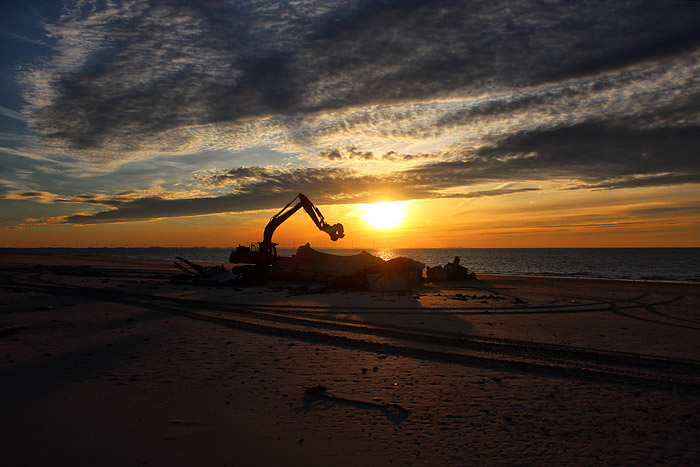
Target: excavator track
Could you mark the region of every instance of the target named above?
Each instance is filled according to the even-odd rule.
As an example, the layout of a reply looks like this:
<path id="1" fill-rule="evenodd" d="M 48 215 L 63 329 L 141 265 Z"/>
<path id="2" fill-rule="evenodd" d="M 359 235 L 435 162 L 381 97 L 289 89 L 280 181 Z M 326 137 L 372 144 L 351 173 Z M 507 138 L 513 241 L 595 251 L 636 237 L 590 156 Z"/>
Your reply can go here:
<path id="1" fill-rule="evenodd" d="M 225 304 L 213 301 L 164 296 L 104 288 L 94 288 L 63 284 L 44 278 L 41 273 L 25 273 L 3 278 L 5 285 L 14 288 L 65 295 L 72 295 L 145 308 L 240 330 L 377 353 L 418 359 L 431 360 L 472 367 L 536 374 L 547 377 L 571 378 L 609 383 L 670 389 L 691 390 L 700 389 L 700 361 L 582 348 L 571 346 L 487 337 L 404 326 L 362 323 L 335 315 L 348 311 L 357 312 L 356 308 L 348 307 L 331 310 L 310 306 L 269 306 L 245 304 Z M 600 302 L 586 305 L 566 307 L 564 312 L 619 313 L 639 305 Z M 485 313 L 474 309 L 422 308 L 419 313 Z M 364 313 L 407 313 L 416 311 L 385 307 L 361 308 Z M 537 312 L 548 307 L 535 307 L 530 313 Z M 489 314 L 499 310 L 490 309 Z"/>

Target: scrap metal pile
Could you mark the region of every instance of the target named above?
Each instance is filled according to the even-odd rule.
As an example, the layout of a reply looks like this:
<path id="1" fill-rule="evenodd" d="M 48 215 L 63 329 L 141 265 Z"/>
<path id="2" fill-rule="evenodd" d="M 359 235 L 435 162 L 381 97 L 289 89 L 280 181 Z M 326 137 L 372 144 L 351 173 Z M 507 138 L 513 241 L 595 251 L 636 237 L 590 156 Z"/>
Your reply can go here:
<path id="1" fill-rule="evenodd" d="M 428 279 L 432 282 L 446 281 L 451 280 L 476 280 L 476 275 L 474 272 L 470 272 L 466 267 L 460 265 L 460 257 L 456 255 L 452 263 L 448 262 L 445 266 L 428 267 L 426 271 Z"/>

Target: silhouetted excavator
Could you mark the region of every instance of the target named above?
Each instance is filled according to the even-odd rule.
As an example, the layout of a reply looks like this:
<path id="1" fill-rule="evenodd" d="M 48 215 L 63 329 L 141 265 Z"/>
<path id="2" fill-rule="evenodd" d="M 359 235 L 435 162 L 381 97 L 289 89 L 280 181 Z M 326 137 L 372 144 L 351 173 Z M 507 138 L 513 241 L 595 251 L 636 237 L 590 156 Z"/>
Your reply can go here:
<path id="1" fill-rule="evenodd" d="M 254 244 L 249 247 L 239 245 L 236 249 L 231 252 L 229 260 L 230 263 L 249 263 L 261 265 L 268 265 L 272 264 L 277 256 L 276 245 L 278 244 L 272 242 L 272 236 L 277 227 L 285 221 L 302 207 L 319 229 L 327 233 L 333 242 L 345 236 L 343 225 L 339 223 L 332 225 L 327 224 L 319 209 L 301 192 L 280 211 L 271 218 L 264 230 L 263 241 L 258 243 L 257 248 Z M 291 205 L 298 200 L 294 206 Z"/>

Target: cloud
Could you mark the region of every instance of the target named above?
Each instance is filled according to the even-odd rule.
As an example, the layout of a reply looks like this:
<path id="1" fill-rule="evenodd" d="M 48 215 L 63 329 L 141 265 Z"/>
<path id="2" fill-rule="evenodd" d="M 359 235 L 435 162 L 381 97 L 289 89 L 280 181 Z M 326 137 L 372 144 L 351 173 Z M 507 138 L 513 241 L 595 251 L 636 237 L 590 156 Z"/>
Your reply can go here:
<path id="1" fill-rule="evenodd" d="M 3 195 L 4 199 L 25 200 L 29 200 L 45 204 L 52 203 L 59 197 L 55 194 L 43 191 L 28 191 L 14 190 L 10 190 Z"/>
<path id="2" fill-rule="evenodd" d="M 3 28 L 0 28 L 0 34 L 8 36 L 11 38 L 18 39 L 22 41 L 45 47 L 49 47 L 51 46 L 44 41 L 31 38 L 24 35 L 15 33 L 7 30 Z"/>
<path id="3" fill-rule="evenodd" d="M 490 189 L 445 191 L 454 185 L 451 181 L 443 182 L 425 177 L 420 180 L 400 172 L 378 175 L 360 174 L 352 170 L 340 168 L 305 168 L 288 171 L 267 169 L 262 167 L 241 167 L 232 170 L 196 175 L 200 182 L 208 185 L 229 187 L 233 192 L 221 196 L 171 197 L 126 193 L 121 197 L 89 194 L 71 197 L 55 198 L 55 202 L 74 203 L 86 203 L 104 206 L 111 209 L 95 213 L 83 213 L 65 217 L 63 222 L 77 224 L 108 223 L 138 221 L 175 217 L 183 217 L 232 212 L 245 212 L 276 209 L 286 204 L 296 193 L 303 192 L 319 205 L 372 203 L 381 200 L 403 200 L 449 198 L 477 198 L 535 191 L 540 188 L 525 186 L 502 186 Z"/>
<path id="4" fill-rule="evenodd" d="M 52 163 L 60 163 L 62 161 L 54 159 L 49 156 L 41 154 L 40 152 L 36 152 L 32 150 L 27 150 L 17 149 L 5 147 L 0 146 L 0 153 L 8 154 L 34 160 Z"/>
<path id="5" fill-rule="evenodd" d="M 350 146 L 345 149 L 332 148 L 320 151 L 316 156 L 320 159 L 330 161 L 350 161 L 354 160 L 367 162 L 370 161 L 379 161 L 402 162 L 416 161 L 440 158 L 442 155 L 429 153 L 413 154 L 404 154 L 393 151 L 389 151 L 381 155 L 376 155 L 371 151 L 364 151 L 358 150 L 356 146 Z"/>
<path id="6" fill-rule="evenodd" d="M 21 121 L 27 121 L 27 117 L 25 116 L 21 113 L 5 107 L 1 106 L 0 107 L 0 115 L 3 115 L 7 117 Z"/>
<path id="7" fill-rule="evenodd" d="M 647 176 L 632 176 L 608 181 L 599 183 L 582 185 L 570 188 L 571 190 L 592 189 L 609 189 L 632 188 L 638 188 L 695 184 L 700 184 L 700 173 L 695 174 L 667 174 Z"/>
<path id="8" fill-rule="evenodd" d="M 500 117 L 502 134 L 523 123 L 509 118 L 511 110 L 535 109 L 552 122 L 561 117 L 548 113 L 552 101 L 565 101 L 567 89 L 556 86 L 563 80 L 593 79 L 583 87 L 619 89 L 619 81 L 596 78 L 601 73 L 615 73 L 624 78 L 633 69 L 658 66 L 656 78 L 675 59 L 682 75 L 696 76 L 693 58 L 700 40 L 697 30 L 700 11 L 688 2 L 623 1 L 604 4 L 589 2 L 533 2 L 377 0 L 348 5 L 344 2 L 163 2 L 136 0 L 128 2 L 70 3 L 61 20 L 46 27 L 57 44 L 57 51 L 22 74 L 30 128 L 42 136 L 46 149 L 99 163 L 117 163 L 153 152 L 198 151 L 217 144 L 242 149 L 264 141 L 271 146 L 300 150 L 299 146 L 345 147 L 344 131 L 360 131 L 373 138 L 407 140 L 439 137 L 451 125 L 469 125 L 475 118 Z M 692 114 L 692 102 L 699 99 L 696 84 L 674 98 L 673 107 L 687 106 L 686 114 Z M 633 91 L 650 102 L 659 102 L 660 92 L 651 85 Z M 581 103 L 592 111 L 606 104 L 602 101 Z M 577 116 L 576 99 L 568 99 L 569 113 Z M 483 95 L 503 96 L 487 103 L 478 100 Z M 612 100 L 612 106 L 624 101 L 629 93 Z M 455 99 L 467 99 L 455 108 L 448 103 Z M 537 95 L 520 92 L 531 88 L 542 90 Z M 461 142 L 476 135 L 467 130 Z M 660 81 L 676 83 L 676 75 Z M 391 150 L 404 152 L 398 145 Z"/>
<path id="9" fill-rule="evenodd" d="M 648 217 L 677 216 L 681 215 L 684 216 L 696 216 L 700 215 L 700 207 L 697 203 L 687 204 L 670 204 L 664 203 L 660 205 L 638 207 L 633 210 L 633 214 Z"/>
<path id="10" fill-rule="evenodd" d="M 697 148 L 700 143 L 700 126 L 640 129 L 601 123 L 587 123 L 577 125 L 517 133 L 506 137 L 494 144 L 480 148 L 474 161 L 482 175 L 514 176 L 519 178 L 566 177 L 583 180 L 601 182 L 611 178 L 629 176 L 653 176 L 664 175 L 670 172 L 680 175 L 685 175 L 688 182 L 700 173 L 700 161 L 697 157 Z M 652 185 L 655 180 L 663 184 L 665 180 L 658 178 L 648 178 L 648 184 Z"/>
<path id="11" fill-rule="evenodd" d="M 53 202 L 86 203 L 108 207 L 107 211 L 69 216 L 64 221 L 72 223 L 120 222 L 158 218 L 273 209 L 285 204 L 295 193 L 303 192 L 319 204 L 346 204 L 375 202 L 381 200 L 402 200 L 487 197 L 538 191 L 543 183 L 550 189 L 575 190 L 636 188 L 700 183 L 700 161 L 696 156 L 696 148 L 700 146 L 700 127 L 651 128 L 641 129 L 599 122 L 519 132 L 496 139 L 478 148 L 455 148 L 449 159 L 422 155 L 419 164 L 398 170 L 374 172 L 333 165 L 322 167 L 301 167 L 293 169 L 279 169 L 255 166 L 195 172 L 193 179 L 203 189 L 173 193 L 160 189 L 145 191 L 126 191 L 114 196 L 88 194 L 70 197 L 52 197 Z M 357 158 L 379 161 L 379 157 L 351 146 L 346 149 L 323 150 L 318 157 L 333 162 Z M 209 189 L 226 189 L 229 193 L 219 196 L 206 195 Z M 412 155 L 387 153 L 391 158 L 410 159 Z"/>
<path id="12" fill-rule="evenodd" d="M 42 203 L 83 204 L 113 208 L 117 208 L 142 199 L 155 198 L 166 200 L 189 198 L 196 198 L 204 194 L 199 190 L 177 191 L 169 191 L 157 185 L 145 190 L 124 190 L 114 194 L 96 193 L 83 193 L 72 195 L 61 195 L 45 191 L 35 190 L 24 190 L 16 189 L 16 184 L 5 180 L 0 180 L 0 189 L 4 189 L 3 199 L 30 200 Z"/>
<path id="13" fill-rule="evenodd" d="M 117 209 L 90 214 L 77 214 L 64 217 L 61 223 L 79 224 L 117 223 L 179 217 L 186 217 L 225 213 L 236 213 L 278 209 L 290 201 L 290 193 L 274 193 L 260 194 L 242 193 L 206 198 L 200 198 L 169 200 L 158 197 L 143 198 L 122 204 Z M 532 191 L 537 191 L 537 187 L 505 190 L 488 190 L 466 193 L 457 193 L 440 195 L 436 193 L 415 191 L 401 193 L 394 199 L 412 199 L 417 195 L 421 198 L 476 198 L 511 194 Z M 332 194 L 319 197 L 310 195 L 318 205 L 341 203 L 367 203 L 376 201 L 373 194 L 365 193 L 361 195 L 349 195 L 344 199 Z M 385 190 L 377 190 L 378 194 L 382 194 Z"/>
<path id="14" fill-rule="evenodd" d="M 325 159 L 331 161 L 335 161 L 342 160 L 347 158 L 341 153 L 339 149 L 335 148 L 322 151 L 318 154 L 318 158 Z"/>
<path id="15" fill-rule="evenodd" d="M 61 168 L 87 161 L 103 169 L 105 186 L 93 190 L 86 181 L 63 195 L 51 193 L 41 184 L 7 186 L 4 198 L 100 207 L 101 212 L 85 212 L 62 218 L 67 223 L 104 223 L 280 208 L 296 193 L 304 192 L 318 204 L 357 203 L 385 200 L 491 197 L 548 189 L 604 190 L 700 183 L 700 162 L 696 156 L 700 131 L 700 34 L 697 29 L 700 10 L 689 2 L 621 1 L 617 2 L 491 1 L 366 0 L 359 2 L 272 2 L 268 1 L 196 2 L 138 0 L 105 2 L 69 1 L 60 20 L 47 23 L 46 32 L 55 45 L 44 58 L 21 68 L 20 80 L 27 103 L 21 113 L 0 107 L 0 114 L 17 119 L 26 118 L 39 143 L 28 137 L 15 148 L 0 148 L 6 156 L 61 163 Z M 174 177 L 199 168 L 192 180 L 164 183 L 169 189 L 126 190 L 107 177 L 110 169 L 141 189 L 154 177 Z M 263 165 L 271 161 L 235 159 L 255 148 L 289 157 L 290 170 Z M 162 153 L 182 155 L 183 164 L 169 166 Z M 227 153 L 213 164 L 205 153 Z M 124 162 L 150 158 L 135 164 L 113 169 Z M 223 165 L 234 169 L 205 170 Z"/>

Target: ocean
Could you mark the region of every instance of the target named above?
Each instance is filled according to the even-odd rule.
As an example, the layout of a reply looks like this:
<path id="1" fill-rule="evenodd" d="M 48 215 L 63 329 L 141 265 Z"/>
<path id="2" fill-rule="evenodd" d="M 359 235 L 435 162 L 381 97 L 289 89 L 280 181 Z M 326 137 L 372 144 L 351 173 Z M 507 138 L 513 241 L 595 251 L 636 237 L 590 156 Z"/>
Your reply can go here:
<path id="1" fill-rule="evenodd" d="M 482 248 L 464 248 L 458 249 L 368 249 L 364 251 L 386 259 L 402 256 L 422 262 L 429 266 L 443 265 L 459 256 L 461 264 L 477 274 L 498 274 L 540 276 L 683 282 L 700 282 L 700 248 Z M 72 255 L 96 255 L 174 260 L 178 255 L 189 260 L 226 263 L 231 248 L 186 248 L 153 247 L 141 248 L 0 248 L 0 253 L 61 254 Z M 317 250 L 340 255 L 350 255 L 360 253 L 361 249 L 322 249 Z M 279 248 L 278 253 L 282 256 L 291 256 L 296 250 Z"/>

